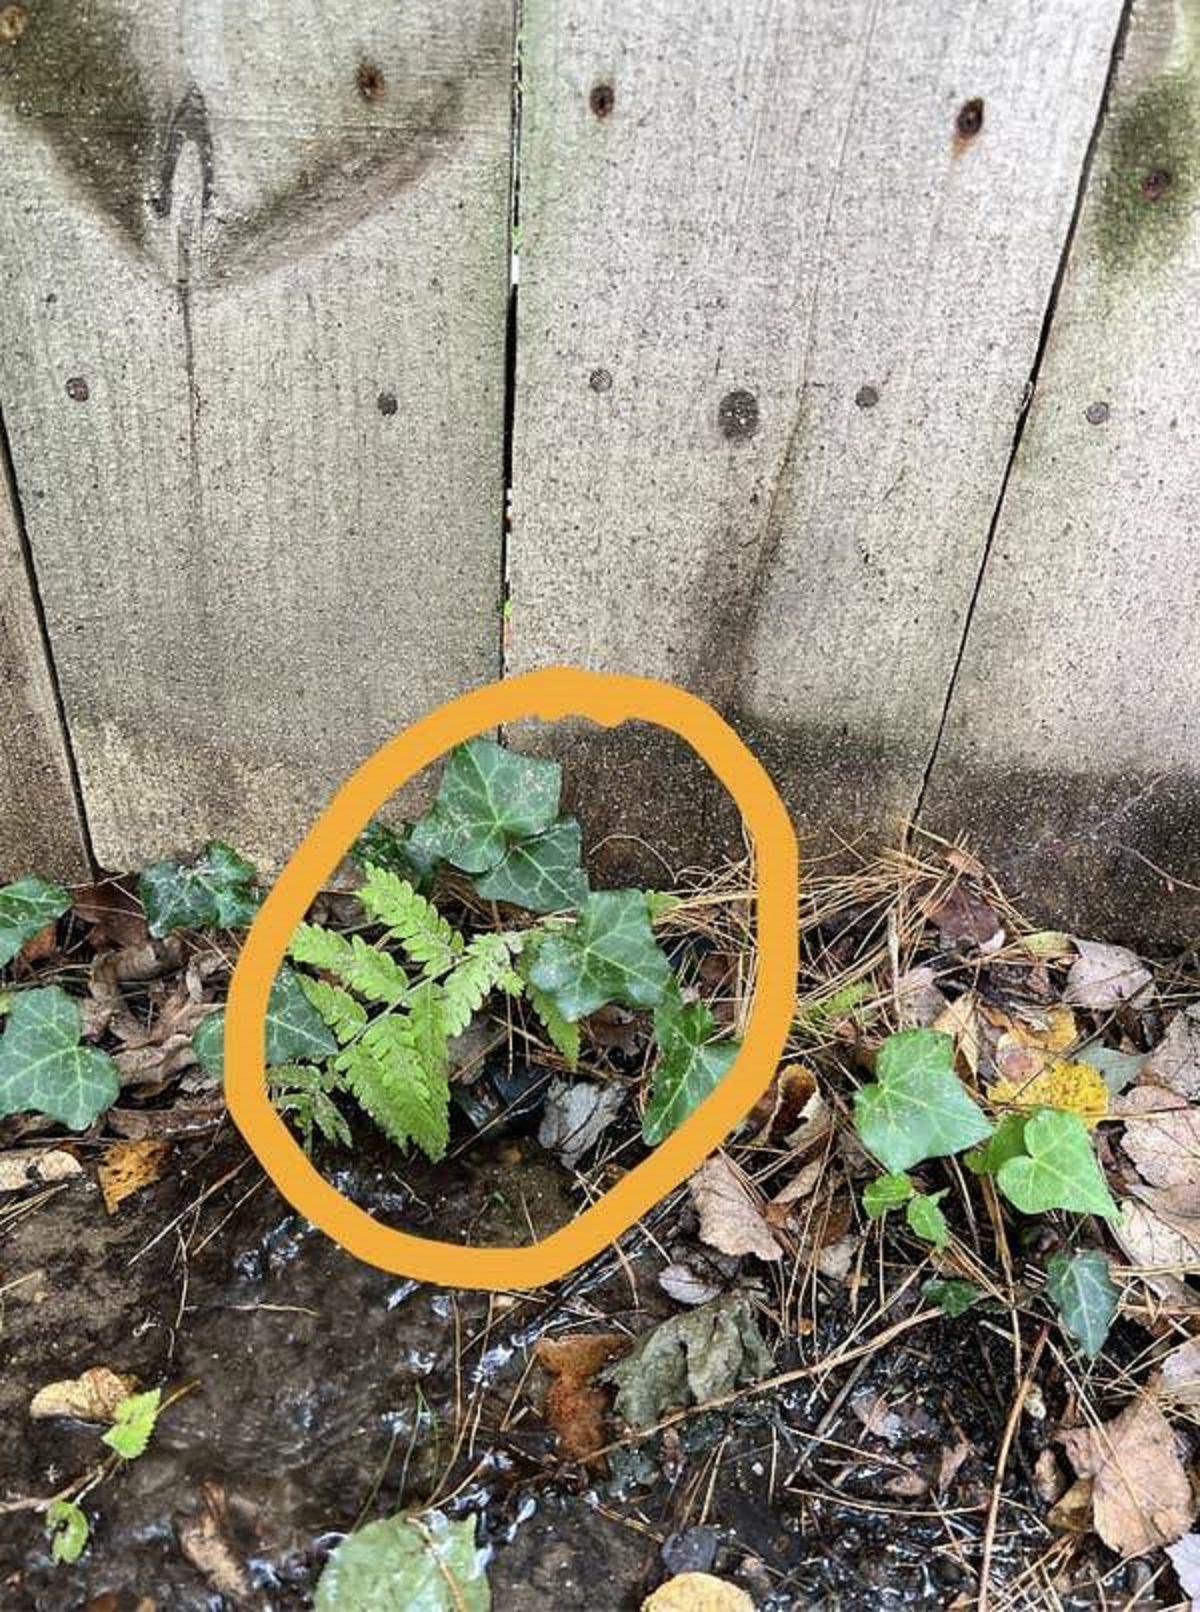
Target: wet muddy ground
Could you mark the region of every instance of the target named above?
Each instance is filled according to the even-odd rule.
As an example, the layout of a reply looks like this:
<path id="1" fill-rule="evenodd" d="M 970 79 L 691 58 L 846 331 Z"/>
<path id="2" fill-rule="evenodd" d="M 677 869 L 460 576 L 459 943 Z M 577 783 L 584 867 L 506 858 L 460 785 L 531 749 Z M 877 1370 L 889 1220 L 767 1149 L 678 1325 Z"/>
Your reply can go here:
<path id="1" fill-rule="evenodd" d="M 356 1522 L 416 1505 L 476 1514 L 493 1552 L 489 1573 L 499 1612 L 562 1608 L 631 1609 L 671 1571 L 710 1566 L 769 1608 L 968 1605 L 995 1449 L 1011 1393 L 1000 1332 L 934 1318 L 828 1378 L 808 1377 L 613 1450 L 604 1473 L 561 1461 L 542 1415 L 546 1378 L 530 1353 L 538 1337 L 592 1329 L 642 1331 L 674 1309 L 656 1284 L 673 1238 L 689 1229 L 678 1195 L 610 1256 L 549 1291 L 494 1297 L 417 1285 L 360 1264 L 290 1211 L 226 1123 L 214 1138 L 178 1144 L 170 1174 L 108 1217 L 90 1173 L 26 1199 L 26 1211 L 0 1225 L 4 1365 L 0 1377 L 0 1605 L 105 1612 L 307 1606 L 326 1555 Z M 40 1515 L 22 1502 L 54 1493 L 104 1454 L 92 1424 L 28 1419 L 29 1399 L 42 1384 L 102 1364 L 170 1391 L 194 1385 L 163 1412 L 147 1455 L 105 1478 L 83 1501 L 94 1527 L 90 1549 L 75 1567 L 52 1564 Z M 343 1185 L 388 1220 L 436 1222 L 440 1236 L 503 1230 L 527 1170 L 538 1195 L 570 1212 L 570 1180 L 532 1141 L 493 1143 L 530 1155 L 508 1160 L 509 1199 L 496 1197 L 494 1160 L 475 1158 L 452 1176 L 361 1151 Z M 781 1342 L 779 1286 L 750 1288 L 781 1370 L 812 1364 L 853 1337 L 860 1323 L 835 1296 L 812 1329 Z M 1039 1504 L 1018 1477 L 1003 1510 L 995 1570 L 1017 1574 L 1048 1547 Z M 1036 1456 L 1036 1434 L 1018 1440 L 1017 1465 L 1028 1473 Z M 1107 1583 L 1117 1600 L 1137 1592 L 1134 1568 Z M 901 1322 L 919 1306 L 916 1287 L 887 1316 Z"/>

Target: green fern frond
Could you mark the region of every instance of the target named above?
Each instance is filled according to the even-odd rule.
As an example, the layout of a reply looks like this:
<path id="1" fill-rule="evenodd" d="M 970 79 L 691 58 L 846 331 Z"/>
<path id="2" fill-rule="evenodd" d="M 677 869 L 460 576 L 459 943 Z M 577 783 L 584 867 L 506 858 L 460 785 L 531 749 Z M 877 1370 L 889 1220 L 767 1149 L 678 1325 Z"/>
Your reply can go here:
<path id="1" fill-rule="evenodd" d="M 388 1016 L 369 1027 L 362 1037 L 339 1053 L 335 1064 L 358 1104 L 391 1140 L 401 1146 L 414 1142 L 434 1161 L 443 1155 L 449 1139 L 449 1089 L 444 1080 L 431 1079 L 412 1043 L 412 1027 L 402 1018 Z"/>
<path id="2" fill-rule="evenodd" d="M 559 1010 L 552 995 L 525 981 L 525 991 L 531 1006 L 553 1044 L 563 1057 L 569 1071 L 576 1072 L 580 1050 L 580 1028 L 578 1023 L 566 1020 Z"/>
<path id="3" fill-rule="evenodd" d="M 364 1029 L 367 1023 L 367 1011 L 348 992 L 325 981 L 300 974 L 296 974 L 305 996 L 337 1038 L 340 1044 L 345 1045 Z"/>
<path id="4" fill-rule="evenodd" d="M 435 977 L 450 970 L 465 947 L 462 937 L 410 883 L 389 870 L 373 866 L 367 868 L 367 878 L 356 894 L 367 914 L 387 927 L 389 937 L 397 940 L 409 958 L 421 967 L 426 977 Z"/>
<path id="5" fill-rule="evenodd" d="M 492 990 L 501 989 L 512 995 L 520 995 L 525 984 L 513 968 L 511 958 L 518 938 L 495 933 L 477 935 L 470 941 L 453 971 L 442 980 L 446 1033 L 451 1036 L 461 1034 Z"/>
<path id="6" fill-rule="evenodd" d="M 334 1071 L 306 1065 L 277 1065 L 268 1071 L 268 1091 L 277 1111 L 291 1116 L 300 1134 L 305 1153 L 311 1153 L 314 1129 L 329 1141 L 348 1146 L 352 1139 L 348 1124 L 331 1095 L 341 1088 L 341 1081 Z"/>
<path id="7" fill-rule="evenodd" d="M 404 1003 L 409 991 L 409 980 L 402 967 L 386 953 L 372 946 L 360 935 L 347 937 L 317 925 L 301 924 L 295 932 L 289 951 L 294 960 L 333 974 L 347 987 L 371 1001 L 392 1007 Z"/>
<path id="8" fill-rule="evenodd" d="M 319 925 L 308 923 L 300 923 L 293 934 L 288 953 L 294 961 L 342 976 L 352 957 L 352 947 L 347 937 Z"/>

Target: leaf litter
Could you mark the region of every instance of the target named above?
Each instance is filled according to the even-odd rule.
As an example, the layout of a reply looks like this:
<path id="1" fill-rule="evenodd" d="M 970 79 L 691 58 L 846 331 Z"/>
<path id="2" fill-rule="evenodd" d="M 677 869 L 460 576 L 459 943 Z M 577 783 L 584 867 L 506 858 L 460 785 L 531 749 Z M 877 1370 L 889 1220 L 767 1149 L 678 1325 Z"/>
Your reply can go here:
<path id="1" fill-rule="evenodd" d="M 1000 1524 L 989 1563 L 995 1586 L 1040 1558 L 1060 1592 L 1102 1580 L 1115 1595 L 1117 1563 L 1164 1544 L 1186 1569 L 1193 1518 L 1182 1488 L 1199 1376 L 1189 1334 L 1200 1330 L 1192 1273 L 1200 1263 L 1193 1128 L 1200 1028 L 1185 970 L 1149 967 L 1131 951 L 1028 926 L 977 865 L 938 848 L 810 882 L 805 901 L 806 958 L 790 1055 L 756 1114 L 657 1214 L 649 1243 L 628 1238 L 586 1323 L 613 1353 L 604 1362 L 570 1354 L 573 1334 L 526 1338 L 542 1371 L 515 1377 L 494 1412 L 470 1390 L 478 1433 L 521 1467 L 540 1427 L 552 1460 L 576 1464 L 619 1511 L 675 1473 L 699 1479 L 714 1451 L 728 1448 L 740 1482 L 755 1485 L 752 1450 L 766 1450 L 761 1507 L 801 1506 L 796 1549 L 774 1558 L 765 1540 L 717 1554 L 718 1572 L 760 1592 L 774 1570 L 820 1598 L 871 1601 L 867 1549 L 843 1562 L 837 1546 L 867 1519 L 910 1508 L 899 1537 L 919 1537 L 921 1508 L 935 1492 L 960 1515 L 964 1550 L 948 1554 L 941 1591 L 968 1594 L 978 1587 L 983 1516 L 998 1482 Z M 79 1167 L 55 1180 L 21 1164 L 13 1194 L 32 1195 L 97 1173 L 114 1137 L 194 1149 L 185 1081 L 205 1078 L 191 1042 L 218 1011 L 235 950 L 200 933 L 149 938 L 126 885 L 80 896 L 79 931 L 59 914 L 56 949 L 22 959 L 23 988 L 49 989 L 69 954 L 91 968 L 93 997 L 80 1040 L 113 1058 L 124 1088 L 100 1147 L 57 1151 Z M 926 1145 L 978 1112 L 1070 1116 L 1092 1140 L 1105 1196 L 1087 1191 L 1092 1216 L 1054 1213 L 1040 1242 L 1023 1243 L 1023 1216 L 1003 1190 L 989 1205 L 987 1176 L 965 1183 L 933 1153 L 908 1164 L 917 1197 L 943 1212 L 951 1238 L 941 1250 L 918 1242 L 899 1215 L 868 1223 L 856 1206 L 873 1169 L 847 1122 L 858 1093 L 882 1086 L 884 1149 L 891 1109 L 931 1081 L 878 1067 L 878 1049 L 893 1029 L 933 1027 L 949 1041 L 931 1084 L 937 1096 L 949 1071 L 969 1096 L 937 1110 Z M 214 1591 L 234 1595 L 247 1570 L 237 1495 L 206 1505 L 202 1493 L 193 1520 L 179 1529 L 181 1553 Z M 648 1016 L 625 1008 L 616 1034 L 584 1024 L 578 1085 L 625 1094 L 646 1043 Z M 685 890 L 667 932 L 711 936 L 724 980 L 745 939 L 745 872 L 728 877 L 729 920 L 712 897 Z M 1013 1331 L 1025 1353 L 1048 1317 L 1060 1328 L 1027 1401 L 1044 1406 L 1041 1419 L 1022 1415 L 1005 1474 L 996 1478 L 995 1422 L 1014 1392 Z M 571 1163 L 583 1194 L 631 1163 L 638 1116 L 632 1103 L 611 1114 Z M 1022 1505 L 1069 1524 L 1070 1554 L 1051 1556 L 1044 1534 L 1021 1540 Z M 519 1184 L 533 1138 L 516 1131 L 503 1188 L 519 1220 L 530 1206 Z M 133 1226 L 175 1187 L 175 1160 L 157 1192 L 132 1190 L 113 1222 Z M 919 1383 L 915 1421 L 893 1391 L 896 1370 Z M 434 1512 L 402 1484 L 397 1516 L 427 1520 Z M 720 1460 L 712 1502 L 754 1532 L 727 1494 Z M 712 1001 L 713 1022 L 736 1028 L 742 1008 Z M 32 1133 L 28 1114 L 7 1120 L 9 1144 Z M 532 1124 L 540 1129 L 551 1083 L 543 1078 Z M 486 1342 L 508 1299 L 477 1323 Z M 248 903 L 253 883 L 240 876 L 233 905 Z M 468 1514 L 472 1551 L 480 1550 L 479 1520 Z M 501 1061 L 515 1074 L 510 1026 Z M 1030 1160 L 1055 1159 L 1054 1148 L 1034 1146 Z M 288 1306 L 282 1278 L 267 1301 Z M 862 1444 L 884 1426 L 896 1440 Z M 1078 1475 L 1066 1493 L 1063 1455 Z M 1105 1224 L 1110 1195 L 1122 1219 Z M 397 1466 L 413 1434 L 400 1433 Z"/>

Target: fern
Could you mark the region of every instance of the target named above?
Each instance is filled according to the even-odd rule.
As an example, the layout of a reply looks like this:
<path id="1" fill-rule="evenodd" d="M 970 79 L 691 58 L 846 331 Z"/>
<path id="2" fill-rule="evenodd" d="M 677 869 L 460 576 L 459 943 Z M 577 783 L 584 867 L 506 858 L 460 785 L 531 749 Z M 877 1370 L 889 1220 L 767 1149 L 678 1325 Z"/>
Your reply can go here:
<path id="1" fill-rule="evenodd" d="M 299 1132 L 306 1153 L 311 1153 L 314 1129 L 329 1141 L 349 1145 L 352 1136 L 345 1119 L 331 1096 L 342 1085 L 336 1073 L 328 1069 L 295 1064 L 272 1067 L 268 1072 L 268 1087 L 271 1099 L 277 1110 L 291 1116 Z"/>
<path id="2" fill-rule="evenodd" d="M 371 1001 L 392 1007 L 403 1003 L 409 992 L 409 982 L 405 971 L 390 955 L 372 946 L 360 935 L 347 937 L 313 924 L 300 924 L 293 936 L 289 952 L 293 959 L 333 974 L 346 986 Z"/>
<path id="3" fill-rule="evenodd" d="M 444 996 L 445 1032 L 452 1037 L 463 1032 L 488 995 L 495 989 L 502 989 L 510 995 L 520 995 L 525 984 L 512 966 L 512 952 L 519 942 L 518 937 L 486 932 L 470 940 L 453 971 L 440 982 Z"/>
<path id="4" fill-rule="evenodd" d="M 343 1046 L 364 1029 L 367 1023 L 367 1011 L 348 992 L 321 980 L 302 975 L 296 975 L 306 997 Z"/>
<path id="5" fill-rule="evenodd" d="M 563 1057 L 569 1071 L 574 1073 L 577 1068 L 580 1049 L 581 1034 L 579 1023 L 566 1020 L 559 1010 L 552 995 L 525 981 L 525 991 L 529 1002 L 554 1046 Z"/>
<path id="6" fill-rule="evenodd" d="M 446 1075 L 444 1036 L 436 1065 L 424 1060 L 434 1046 L 433 1013 L 419 1010 L 416 1016 L 388 1015 L 373 1021 L 356 1041 L 339 1053 L 333 1063 L 357 1102 L 392 1141 L 402 1146 L 414 1141 L 434 1161 L 442 1156 L 449 1140 L 449 1091 Z"/>
<path id="7" fill-rule="evenodd" d="M 426 978 L 434 978 L 451 970 L 464 949 L 463 938 L 412 885 L 392 871 L 373 866 L 367 869 L 367 878 L 356 894 L 367 914 L 387 927 L 388 937 L 397 940 L 411 961 L 421 967 Z"/>

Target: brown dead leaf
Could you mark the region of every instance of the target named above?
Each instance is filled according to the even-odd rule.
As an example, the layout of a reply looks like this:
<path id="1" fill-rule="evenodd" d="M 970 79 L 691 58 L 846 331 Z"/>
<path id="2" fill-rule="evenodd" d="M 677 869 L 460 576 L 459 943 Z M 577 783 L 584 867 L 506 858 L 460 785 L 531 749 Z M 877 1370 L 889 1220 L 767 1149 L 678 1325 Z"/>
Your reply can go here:
<path id="1" fill-rule="evenodd" d="M 748 1119 L 755 1130 L 752 1145 L 781 1144 L 800 1126 L 810 1105 L 817 1094 L 816 1076 L 806 1065 L 794 1064 L 779 1069 L 767 1091 L 755 1106 Z"/>
<path id="2" fill-rule="evenodd" d="M 222 1099 L 187 1103 L 174 1102 L 169 1108 L 111 1108 L 106 1115 L 106 1126 L 121 1136 L 132 1139 L 155 1138 L 164 1139 L 187 1135 L 201 1134 L 216 1127 L 225 1119 L 226 1108 Z"/>
<path id="3" fill-rule="evenodd" d="M 632 1057 L 646 1038 L 646 1017 L 614 1003 L 609 1003 L 597 1010 L 582 1021 L 591 1040 L 598 1046 L 611 1050 L 618 1050 Z"/>
<path id="4" fill-rule="evenodd" d="M 953 1482 L 962 1466 L 974 1452 L 974 1447 L 971 1442 L 965 1439 L 960 1439 L 952 1446 L 943 1447 L 940 1458 L 936 1487 L 939 1493 L 944 1493 Z"/>
<path id="5" fill-rule="evenodd" d="M 938 925 L 940 946 L 946 950 L 979 950 L 989 954 L 1003 946 L 1005 938 L 1004 926 L 993 908 L 976 892 L 964 883 L 956 883 L 930 915 Z"/>
<path id="6" fill-rule="evenodd" d="M 823 1156 L 808 1161 L 791 1180 L 764 1208 L 764 1217 L 770 1227 L 780 1229 L 792 1223 L 797 1212 L 797 1206 L 813 1194 L 824 1173 L 826 1162 Z"/>
<path id="7" fill-rule="evenodd" d="M 60 1182 L 83 1173 L 83 1167 L 74 1154 L 62 1149 L 49 1149 L 40 1151 L 16 1151 L 0 1154 L 0 1192 L 14 1191 L 32 1185 L 44 1185 Z"/>
<path id="8" fill-rule="evenodd" d="M 689 1189 L 700 1218 L 699 1236 L 710 1246 L 730 1255 L 754 1255 L 763 1260 L 773 1261 L 782 1258 L 782 1248 L 767 1225 L 764 1214 L 741 1173 L 723 1154 L 717 1154 L 705 1162 L 690 1179 Z"/>
<path id="9" fill-rule="evenodd" d="M 1056 1503 L 1063 1495 L 1067 1487 L 1067 1481 L 1061 1465 L 1053 1449 L 1046 1447 L 1041 1450 L 1034 1465 L 1034 1480 L 1037 1491 L 1042 1500 L 1048 1504 Z"/>
<path id="10" fill-rule="evenodd" d="M 112 1216 L 125 1199 L 161 1178 L 171 1151 L 171 1144 L 161 1139 L 120 1140 L 107 1148 L 98 1168 L 99 1183 L 107 1212 Z"/>
<path id="11" fill-rule="evenodd" d="M 1200 1099 L 1200 1006 L 1194 1005 L 1176 1014 L 1159 1045 L 1151 1052 L 1143 1070 L 1143 1078 L 1150 1078 L 1185 1098 L 1192 1100 Z"/>
<path id="12" fill-rule="evenodd" d="M 1200 1244 L 1157 1213 L 1151 1205 L 1128 1198 L 1120 1203 L 1120 1219 L 1112 1224 L 1113 1236 L 1143 1281 L 1159 1296 L 1186 1309 L 1196 1307 L 1195 1296 L 1182 1279 L 1184 1273 L 1200 1264 Z"/>
<path id="13" fill-rule="evenodd" d="M 96 1366 L 84 1371 L 78 1378 L 55 1381 L 47 1384 L 35 1394 L 29 1408 L 30 1418 L 39 1419 L 66 1416 L 92 1421 L 111 1421 L 117 1407 L 138 1385 L 134 1376 L 120 1375 L 105 1366 Z"/>
<path id="14" fill-rule="evenodd" d="M 883 1486 L 886 1492 L 898 1498 L 918 1498 L 927 1494 L 930 1488 L 929 1480 L 915 1470 L 907 1470 L 887 1480 Z"/>
<path id="15" fill-rule="evenodd" d="M 954 846 L 944 852 L 944 861 L 954 870 L 969 877 L 983 879 L 987 877 L 987 871 L 984 865 L 978 858 L 961 846 Z"/>
<path id="16" fill-rule="evenodd" d="M 21 962 L 29 964 L 45 960 L 53 955 L 57 948 L 57 922 L 52 920 L 22 945 L 18 955 Z"/>
<path id="17" fill-rule="evenodd" d="M 592 1383 L 591 1378 L 616 1355 L 629 1347 L 630 1339 L 623 1334 L 578 1334 L 553 1339 L 543 1338 L 536 1344 L 535 1357 L 553 1376 L 545 1401 L 545 1418 L 555 1433 L 559 1448 L 569 1459 L 595 1463 L 595 1454 L 606 1442 L 604 1415 L 608 1402 L 607 1390 Z"/>
<path id="18" fill-rule="evenodd" d="M 247 1576 L 228 1538 L 228 1519 L 224 1492 L 217 1484 L 205 1483 L 202 1490 L 202 1508 L 199 1515 L 182 1524 L 179 1530 L 180 1545 L 184 1555 L 206 1577 L 217 1594 L 235 1603 L 247 1600 L 251 1592 Z"/>
<path id="19" fill-rule="evenodd" d="M 819 1249 L 816 1255 L 815 1263 L 819 1273 L 833 1281 L 845 1281 L 849 1275 L 862 1241 L 860 1236 L 851 1233 Z"/>
<path id="20" fill-rule="evenodd" d="M 141 905 L 134 890 L 118 879 L 106 879 L 75 891 L 73 902 L 74 910 L 82 921 L 92 926 L 88 939 L 96 951 L 134 946 L 144 943 L 150 938 Z"/>
<path id="21" fill-rule="evenodd" d="M 1066 1003 L 1094 1011 L 1111 1011 L 1126 1002 L 1145 1002 L 1153 993 L 1153 980 L 1150 972 L 1136 955 L 1126 948 L 1074 938 L 1079 955 L 1069 971 L 1064 997 Z"/>
<path id="22" fill-rule="evenodd" d="M 1069 1486 L 1047 1513 L 1047 1522 L 1055 1530 L 1081 1535 L 1088 1533 L 1092 1528 L 1094 1484 L 1092 1478 L 1079 1478 Z"/>
<path id="23" fill-rule="evenodd" d="M 1124 1557 L 1135 1557 L 1178 1540 L 1196 1515 L 1190 1484 L 1169 1423 L 1153 1400 L 1139 1399 L 1125 1408 L 1117 1417 L 1097 1428 L 1080 1428 L 1063 1433 L 1059 1438 L 1079 1476 L 1093 1479 L 1093 1524 L 1104 1543 Z"/>

